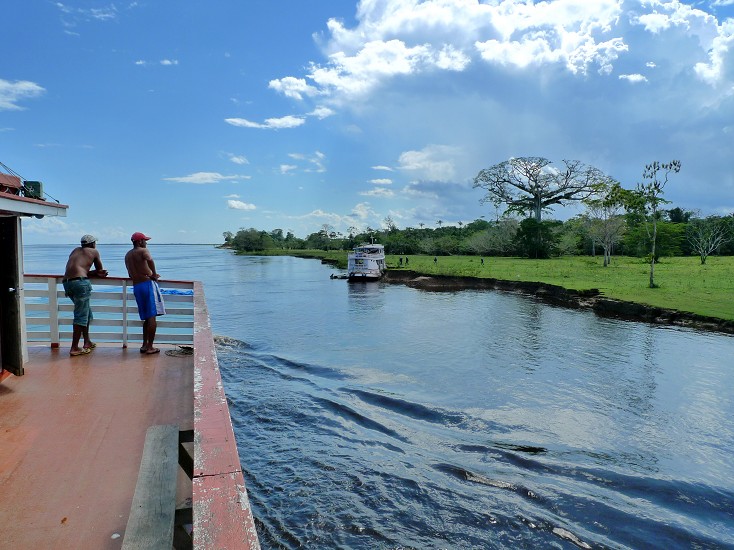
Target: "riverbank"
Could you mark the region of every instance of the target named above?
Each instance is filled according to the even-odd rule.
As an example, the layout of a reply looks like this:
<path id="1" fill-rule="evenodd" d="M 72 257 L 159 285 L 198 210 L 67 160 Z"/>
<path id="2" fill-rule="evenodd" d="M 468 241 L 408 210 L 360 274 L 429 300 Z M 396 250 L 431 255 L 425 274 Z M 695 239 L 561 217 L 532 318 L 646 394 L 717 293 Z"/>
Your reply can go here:
<path id="1" fill-rule="evenodd" d="M 414 288 L 430 291 L 489 290 L 498 290 L 522 293 L 533 296 L 549 304 L 577 309 L 592 309 L 597 315 L 658 324 L 678 326 L 734 334 L 734 322 L 726 320 L 668 308 L 657 307 L 635 302 L 615 299 L 603 296 L 598 289 L 579 291 L 541 282 L 513 281 L 490 278 L 439 276 L 431 276 L 408 270 L 388 270 L 384 279 L 387 283 L 402 284 Z"/>

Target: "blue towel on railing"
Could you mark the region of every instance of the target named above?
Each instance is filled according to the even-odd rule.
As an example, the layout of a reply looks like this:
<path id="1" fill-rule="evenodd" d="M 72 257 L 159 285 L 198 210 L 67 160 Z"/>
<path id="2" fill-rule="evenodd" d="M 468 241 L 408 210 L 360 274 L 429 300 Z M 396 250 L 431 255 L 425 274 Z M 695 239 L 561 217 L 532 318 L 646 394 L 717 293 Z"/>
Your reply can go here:
<path id="1" fill-rule="evenodd" d="M 162 294 L 167 295 L 165 294 L 172 295 L 181 295 L 190 296 L 194 294 L 193 289 L 167 289 L 161 288 L 160 290 Z"/>

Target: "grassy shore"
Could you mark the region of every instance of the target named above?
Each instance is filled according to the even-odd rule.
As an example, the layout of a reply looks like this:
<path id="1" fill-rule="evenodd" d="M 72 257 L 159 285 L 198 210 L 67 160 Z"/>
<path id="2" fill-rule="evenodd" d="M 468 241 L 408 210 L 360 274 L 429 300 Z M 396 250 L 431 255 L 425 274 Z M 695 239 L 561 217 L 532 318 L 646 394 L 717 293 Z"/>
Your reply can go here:
<path id="1" fill-rule="evenodd" d="M 734 320 L 734 257 L 708 257 L 706 265 L 701 265 L 698 257 L 685 257 L 665 258 L 655 266 L 655 281 L 659 288 L 649 289 L 649 265 L 639 258 L 613 257 L 611 265 L 605 268 L 601 258 L 571 256 L 542 260 L 496 257 L 485 257 L 483 267 L 478 256 L 439 256 L 434 264 L 433 256 L 410 256 L 408 265 L 399 266 L 399 256 L 386 256 L 389 269 L 408 270 L 427 275 L 491 278 L 514 281 L 542 282 L 576 290 L 598 289 L 606 297 L 645 304 L 727 320 Z M 347 251 L 269 251 L 264 254 L 280 254 L 325 259 L 337 262 L 338 267 L 346 268 Z"/>

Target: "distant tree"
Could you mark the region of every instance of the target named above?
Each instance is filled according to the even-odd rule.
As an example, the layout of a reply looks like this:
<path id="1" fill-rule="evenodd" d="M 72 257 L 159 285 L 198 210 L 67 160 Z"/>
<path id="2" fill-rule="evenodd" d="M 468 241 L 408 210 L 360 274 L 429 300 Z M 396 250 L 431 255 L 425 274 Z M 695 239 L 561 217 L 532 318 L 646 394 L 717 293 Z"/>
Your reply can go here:
<path id="1" fill-rule="evenodd" d="M 394 232 L 398 229 L 396 224 L 389 214 L 383 221 L 384 226 L 386 230 L 390 233 Z"/>
<path id="2" fill-rule="evenodd" d="M 439 219 L 440 220 L 436 220 L 438 221 L 436 222 L 440 229 L 442 227 L 443 221 Z"/>
<path id="3" fill-rule="evenodd" d="M 228 244 L 229 244 L 232 239 L 234 236 L 234 234 L 230 231 L 224 231 L 223 234 L 224 242 Z"/>
<path id="4" fill-rule="evenodd" d="M 635 190 L 624 195 L 627 207 L 641 214 L 644 221 L 644 226 L 651 242 L 649 288 L 655 288 L 654 277 L 654 268 L 656 260 L 657 228 L 661 213 L 661 205 L 668 203 L 663 196 L 664 189 L 671 174 L 680 172 L 681 162 L 677 160 L 673 160 L 668 163 L 662 163 L 655 161 L 645 167 L 643 174 L 643 182 L 638 183 Z"/>
<path id="5" fill-rule="evenodd" d="M 697 253 L 700 257 L 701 265 L 704 265 L 708 256 L 724 244 L 731 240 L 732 237 L 729 225 L 721 218 L 717 216 L 712 216 L 705 219 L 694 219 L 689 222 L 686 231 L 686 239 L 691 246 L 693 251 Z"/>
<path id="6" fill-rule="evenodd" d="M 691 218 L 695 213 L 692 211 L 686 211 L 678 207 L 674 208 L 666 211 L 669 221 L 673 223 L 688 223 Z"/>
<path id="7" fill-rule="evenodd" d="M 421 222 L 418 224 L 421 229 L 423 229 L 425 225 L 425 223 Z"/>
<path id="8" fill-rule="evenodd" d="M 551 167 L 551 161 L 541 157 L 518 157 L 500 163 L 480 171 L 474 179 L 473 187 L 486 189 L 487 193 L 480 203 L 492 202 L 497 208 L 501 204 L 507 204 L 507 212 L 515 212 L 533 216 L 537 222 L 541 222 L 543 210 L 548 210 L 553 205 L 564 205 L 571 201 L 584 200 L 593 194 L 595 186 L 607 178 L 600 170 L 577 161 L 563 160 L 564 166 L 561 170 Z"/>
<path id="9" fill-rule="evenodd" d="M 512 252 L 519 225 L 518 221 L 513 218 L 504 218 L 496 223 L 490 224 L 486 222 L 488 228 L 473 233 L 466 241 L 466 248 L 477 254 L 484 255 L 494 254 L 495 255 L 506 255 Z"/>
<path id="10" fill-rule="evenodd" d="M 247 229 L 240 229 L 231 241 L 236 250 L 248 252 L 259 251 L 269 249 L 274 247 L 274 243 L 269 234 L 265 231 L 260 231 L 253 228 Z"/>
<path id="11" fill-rule="evenodd" d="M 594 243 L 600 242 L 604 252 L 603 266 L 607 267 L 611 261 L 612 250 L 615 244 L 619 242 L 625 226 L 625 219 L 621 216 L 624 203 L 624 195 L 619 183 L 610 180 L 600 183 L 597 187 L 594 197 L 585 200 L 590 220 L 589 227 L 589 233 Z"/>

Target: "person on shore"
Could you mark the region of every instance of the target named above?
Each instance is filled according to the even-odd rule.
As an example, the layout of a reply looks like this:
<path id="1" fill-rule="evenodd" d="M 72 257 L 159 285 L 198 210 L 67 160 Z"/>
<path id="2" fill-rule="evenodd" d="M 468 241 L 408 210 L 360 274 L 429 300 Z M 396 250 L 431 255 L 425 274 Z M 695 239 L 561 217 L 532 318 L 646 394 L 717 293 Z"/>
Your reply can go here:
<path id="1" fill-rule="evenodd" d="M 74 305 L 74 313 L 72 339 L 70 351 L 70 356 L 87 355 L 97 346 L 90 338 L 89 329 L 93 316 L 90 303 L 92 287 L 89 277 L 106 277 L 108 273 L 103 267 L 100 254 L 96 247 L 97 238 L 90 234 L 86 234 L 81 237 L 80 246 L 75 248 L 70 254 L 66 266 L 62 282 L 66 296 L 70 298 Z M 79 348 L 79 342 L 83 337 L 83 346 Z"/>
<path id="2" fill-rule="evenodd" d="M 125 255 L 125 263 L 129 276 L 132 280 L 134 293 L 136 300 L 140 318 L 143 322 L 143 340 L 140 352 L 146 354 L 160 353 L 160 349 L 153 347 L 157 328 L 157 316 L 165 315 L 165 310 L 161 293 L 157 282 L 160 276 L 156 271 L 155 263 L 147 247 L 147 242 L 151 238 L 140 232 L 134 232 L 131 237 L 133 248 Z"/>

